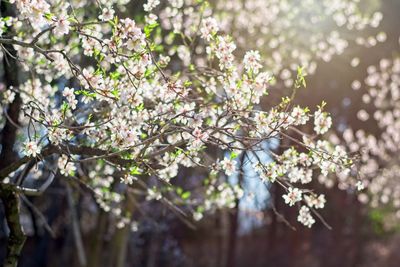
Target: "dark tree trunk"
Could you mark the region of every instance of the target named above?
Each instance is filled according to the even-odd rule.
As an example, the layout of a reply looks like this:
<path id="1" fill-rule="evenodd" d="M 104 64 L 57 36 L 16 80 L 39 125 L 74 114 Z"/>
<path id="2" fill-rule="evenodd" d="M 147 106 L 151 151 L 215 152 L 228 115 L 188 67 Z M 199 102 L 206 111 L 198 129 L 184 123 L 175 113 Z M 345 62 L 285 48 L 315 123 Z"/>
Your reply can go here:
<path id="1" fill-rule="evenodd" d="M 26 238 L 24 234 L 20 223 L 19 212 L 19 200 L 18 195 L 14 192 L 8 189 L 0 188 L 0 197 L 2 201 L 9 231 L 7 246 L 7 250 L 5 262 L 3 264 L 4 267 L 17 267 L 19 257 Z"/>
<path id="2" fill-rule="evenodd" d="M 134 213 L 135 208 L 134 203 L 135 200 L 128 195 L 128 191 L 125 196 L 126 197 L 125 204 L 125 210 L 128 211 L 127 218 L 128 216 L 129 222 L 124 227 L 120 229 L 116 229 L 111 244 L 111 258 L 112 266 L 118 267 L 122 267 L 126 266 L 126 260 L 129 242 L 129 239 L 131 231 L 131 227 L 130 222 Z"/>
<path id="3" fill-rule="evenodd" d="M 26 238 L 21 227 L 19 215 L 19 198 L 16 192 L 14 192 L 10 189 L 0 187 L 0 195 L 3 205 L 9 231 L 7 246 L 6 258 L 3 264 L 4 266 L 9 267 L 17 266 L 19 257 Z M 21 97 L 17 94 L 13 102 L 8 106 L 6 120 L 4 127 L 0 134 L 1 142 L 0 165 L 0 169 L 2 169 L 17 159 L 18 155 L 14 150 L 14 147 L 17 135 L 17 128 L 19 113 L 21 105 Z M 12 45 L 3 45 L 10 55 L 4 54 L 3 64 L 4 74 L 3 80 L 7 91 L 10 86 L 17 87 L 19 83 L 18 74 L 18 64 L 15 58 L 16 52 Z M 1 1 L 1 17 L 11 16 L 15 16 L 14 11 L 11 5 L 5 1 Z"/>
<path id="4" fill-rule="evenodd" d="M 14 101 L 10 104 L 5 112 L 7 112 L 8 117 L 2 130 L 0 135 L 1 139 L 0 168 L 1 169 L 7 166 L 11 163 L 17 159 L 17 155 L 13 148 L 15 143 L 17 131 L 15 124 L 18 124 L 18 120 L 21 103 L 21 99 L 19 95 L 20 94 L 16 94 Z M 16 52 L 12 45 L 4 44 L 4 47 L 10 54 L 4 53 L 3 65 L 4 73 L 3 81 L 4 81 L 7 91 L 10 86 L 15 87 L 19 86 L 18 71 L 18 64 L 15 58 Z M 10 4 L 5 2 L 6 1 L 1 1 L 1 17 L 10 16 L 15 16 L 14 12 Z"/>
<path id="5" fill-rule="evenodd" d="M 106 233 L 107 227 L 107 223 L 108 215 L 105 211 L 101 210 L 99 216 L 97 220 L 97 225 L 91 236 L 90 246 L 89 251 L 89 261 L 88 266 L 91 267 L 96 267 L 101 266 L 100 263 L 102 259 L 103 258 L 101 254 L 103 249 L 104 241 L 104 237 Z"/>

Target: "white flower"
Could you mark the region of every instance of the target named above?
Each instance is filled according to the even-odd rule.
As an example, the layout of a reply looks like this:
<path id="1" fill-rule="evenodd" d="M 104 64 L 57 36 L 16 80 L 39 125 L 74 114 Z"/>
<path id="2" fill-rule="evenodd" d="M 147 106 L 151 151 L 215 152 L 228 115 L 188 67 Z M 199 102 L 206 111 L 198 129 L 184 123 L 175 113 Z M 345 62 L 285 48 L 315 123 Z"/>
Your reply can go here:
<path id="1" fill-rule="evenodd" d="M 195 150 L 199 149 L 208 138 L 209 137 L 207 132 L 203 132 L 200 128 L 195 128 L 192 133 L 195 139 L 194 140 L 190 145 L 191 149 Z"/>
<path id="2" fill-rule="evenodd" d="M 125 184 L 129 185 L 133 184 L 133 181 L 136 180 L 137 180 L 137 178 L 133 176 L 129 175 L 125 175 L 124 177 L 121 177 L 121 182 Z"/>
<path id="3" fill-rule="evenodd" d="M 73 88 L 65 87 L 63 91 L 63 96 L 66 97 L 66 98 L 68 102 L 71 107 L 71 109 L 75 109 L 78 102 L 75 97 L 74 90 Z"/>
<path id="4" fill-rule="evenodd" d="M 149 12 L 151 11 L 160 4 L 160 1 L 158 0 L 148 0 L 147 4 L 145 4 L 143 5 L 144 9 L 144 11 Z"/>
<path id="5" fill-rule="evenodd" d="M 364 183 L 362 181 L 358 181 L 356 184 L 356 187 L 358 191 L 362 191 L 365 187 Z"/>
<path id="6" fill-rule="evenodd" d="M 28 0 L 30 1 L 22 0 L 11 0 L 10 3 L 15 3 L 17 8 L 19 12 L 22 16 L 22 18 L 25 18 L 29 20 L 32 27 L 36 30 L 42 30 L 41 26 L 42 27 L 45 26 L 46 22 L 45 16 L 43 16 L 47 13 L 50 13 L 50 6 L 47 2 L 46 0 Z"/>
<path id="7" fill-rule="evenodd" d="M 147 200 L 160 200 L 162 197 L 161 193 L 149 188 L 150 189 L 147 189 L 148 196 L 147 194 L 146 199 Z"/>
<path id="8" fill-rule="evenodd" d="M 287 194 L 282 196 L 284 199 L 286 204 L 287 204 L 290 206 L 292 206 L 297 202 L 302 200 L 302 192 L 298 188 L 294 188 L 290 187 L 288 188 L 288 192 Z"/>
<path id="9" fill-rule="evenodd" d="M 74 90 L 72 88 L 66 87 L 65 87 L 63 91 L 63 96 L 67 98 L 72 98 L 76 97 L 74 95 Z"/>
<path id="10" fill-rule="evenodd" d="M 292 111 L 291 116 L 294 120 L 293 124 L 296 125 L 305 125 L 309 118 L 307 115 L 306 111 L 298 106 L 295 106 Z"/>
<path id="11" fill-rule="evenodd" d="M 41 152 L 41 148 L 38 146 L 36 142 L 32 141 L 28 141 L 24 143 L 24 146 L 23 151 L 26 156 L 31 157 L 36 157 Z"/>
<path id="12" fill-rule="evenodd" d="M 214 18 L 210 17 L 203 20 L 201 30 L 200 28 L 201 36 L 201 37 L 207 40 L 208 41 L 210 41 L 214 33 L 218 32 L 219 28 L 217 22 Z"/>
<path id="13" fill-rule="evenodd" d="M 192 135 L 197 139 L 195 140 L 199 140 L 206 141 L 207 140 L 209 136 L 208 133 L 203 131 L 199 128 L 195 128 L 192 133 Z"/>
<path id="14" fill-rule="evenodd" d="M 288 176 L 290 183 L 295 183 L 302 179 L 303 174 L 304 176 L 302 169 L 301 169 L 297 167 L 293 167 L 288 174 Z"/>
<path id="15" fill-rule="evenodd" d="M 291 183 L 297 183 L 295 182 L 301 181 L 302 184 L 306 184 L 311 182 L 312 180 L 312 170 L 310 169 L 306 170 L 296 167 L 295 167 L 291 169 L 288 175 L 288 179 L 289 178 Z"/>
<path id="16" fill-rule="evenodd" d="M 228 37 L 222 38 L 224 37 L 218 36 L 218 46 L 216 50 L 216 55 L 221 63 L 219 65 L 221 70 L 228 69 L 232 67 L 233 66 L 234 56 L 232 53 L 236 48 L 236 44 L 231 41 L 230 41 Z"/>
<path id="17" fill-rule="evenodd" d="M 69 136 L 68 134 L 68 130 L 67 129 L 54 127 L 55 128 L 50 128 L 48 132 L 48 136 L 51 143 L 56 145 L 60 144 L 63 140 L 67 140 Z"/>
<path id="18" fill-rule="evenodd" d="M 312 217 L 310 213 L 310 209 L 306 206 L 302 206 L 299 212 L 299 214 L 297 218 L 298 221 L 304 225 L 310 228 L 315 222 L 314 218 Z"/>
<path id="19" fill-rule="evenodd" d="M 236 162 L 228 158 L 223 158 L 225 159 L 220 162 L 221 167 L 224 171 L 227 176 L 229 176 L 236 172 Z"/>
<path id="20" fill-rule="evenodd" d="M 74 175 L 72 174 L 74 174 L 76 170 L 76 166 L 72 162 L 68 162 L 68 158 L 66 155 L 62 155 L 58 160 L 58 168 L 60 169 L 60 173 L 64 176 Z"/>
<path id="21" fill-rule="evenodd" d="M 251 70 L 255 73 L 258 73 L 259 69 L 263 66 L 260 63 L 261 58 L 260 55 L 259 51 L 256 51 L 252 50 L 247 52 L 246 53 L 243 61 L 245 69 L 249 71 L 250 70 Z"/>
<path id="22" fill-rule="evenodd" d="M 170 61 L 171 60 L 169 56 L 165 56 L 161 55 L 159 57 L 159 64 L 163 66 L 169 65 L 168 64 Z"/>
<path id="23" fill-rule="evenodd" d="M 323 111 L 319 110 L 314 113 L 314 129 L 317 134 L 323 134 L 327 132 L 330 128 L 332 125 L 332 118 L 325 112 L 321 112 Z"/>
<path id="24" fill-rule="evenodd" d="M 308 169 L 306 170 L 302 170 L 304 171 L 304 175 L 301 178 L 301 183 L 304 184 L 310 183 L 312 180 L 312 169 Z"/>
<path id="25" fill-rule="evenodd" d="M 195 221 L 199 221 L 203 218 L 203 214 L 200 212 L 194 212 L 193 214 L 193 218 Z"/>
<path id="26" fill-rule="evenodd" d="M 129 224 L 130 220 L 129 218 L 124 217 L 122 218 L 117 222 L 116 226 L 118 229 L 122 229 L 123 228 L 128 224 Z"/>
<path id="27" fill-rule="evenodd" d="M 55 25 L 54 31 L 55 35 L 60 36 L 64 35 L 69 33 L 70 22 L 68 21 L 68 17 L 62 15 L 55 21 L 54 25 Z"/>
<path id="28" fill-rule="evenodd" d="M 326 202 L 325 196 L 326 195 L 322 194 L 317 197 L 313 195 L 307 196 L 309 195 L 305 195 L 304 198 L 307 203 L 307 204 L 309 207 L 313 207 L 317 209 L 325 208 L 324 207 Z"/>
<path id="29" fill-rule="evenodd" d="M 102 9 L 102 13 L 98 18 L 103 21 L 107 21 L 113 19 L 115 11 L 114 10 L 114 9 L 110 7 L 110 8 L 105 7 L 105 8 Z"/>
<path id="30" fill-rule="evenodd" d="M 127 40 L 126 45 L 127 49 L 130 50 L 139 50 L 143 47 L 145 46 L 144 40 L 144 36 L 141 32 L 137 32 L 137 34 L 135 35 L 133 35 L 133 37 Z"/>
<path id="31" fill-rule="evenodd" d="M 7 104 L 12 103 L 14 101 L 15 97 L 16 94 L 12 91 L 10 90 L 6 90 L 3 95 L 4 99 L 3 101 Z"/>
<path id="32" fill-rule="evenodd" d="M 157 15 L 151 13 L 145 16 L 145 22 L 148 24 L 154 24 L 156 23 L 158 18 Z"/>

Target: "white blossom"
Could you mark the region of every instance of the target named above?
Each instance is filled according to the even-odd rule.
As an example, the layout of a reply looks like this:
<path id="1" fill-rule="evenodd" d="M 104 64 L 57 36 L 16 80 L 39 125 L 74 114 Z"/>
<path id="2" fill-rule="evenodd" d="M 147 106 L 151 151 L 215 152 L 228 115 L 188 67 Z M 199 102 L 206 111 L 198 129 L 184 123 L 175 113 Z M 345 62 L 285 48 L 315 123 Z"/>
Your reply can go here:
<path id="1" fill-rule="evenodd" d="M 57 19 L 56 20 L 54 24 L 55 28 L 54 29 L 54 33 L 59 36 L 61 36 L 69 33 L 70 27 L 70 23 L 67 16 L 62 15 Z"/>
<path id="2" fill-rule="evenodd" d="M 236 172 L 236 162 L 233 160 L 228 158 L 224 158 L 220 163 L 221 168 L 222 168 L 227 176 L 229 176 Z"/>
<path id="3" fill-rule="evenodd" d="M 288 193 L 282 196 L 285 201 L 285 203 L 289 205 L 289 206 L 293 206 L 296 202 L 298 202 L 302 200 L 302 191 L 297 188 L 289 187 L 288 189 Z"/>
<path id="4" fill-rule="evenodd" d="M 41 150 L 40 146 L 34 141 L 26 141 L 24 144 L 23 151 L 26 156 L 31 157 L 36 157 L 39 153 L 40 155 Z"/>
<path id="5" fill-rule="evenodd" d="M 310 209 L 306 206 L 302 206 L 300 209 L 299 214 L 297 218 L 298 221 L 304 225 L 310 228 L 315 222 L 314 218 L 311 216 Z"/>

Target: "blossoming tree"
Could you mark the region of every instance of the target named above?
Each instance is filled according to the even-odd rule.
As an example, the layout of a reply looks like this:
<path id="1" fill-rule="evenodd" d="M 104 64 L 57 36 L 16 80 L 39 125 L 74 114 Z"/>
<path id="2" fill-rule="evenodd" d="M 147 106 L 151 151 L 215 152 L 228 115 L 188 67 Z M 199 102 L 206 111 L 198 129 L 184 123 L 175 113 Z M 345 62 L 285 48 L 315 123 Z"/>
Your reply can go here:
<path id="1" fill-rule="evenodd" d="M 159 1 L 147 1 L 136 15 L 132 15 L 123 1 L 92 2 L 78 1 L 13 0 L 1 2 L 1 33 L 2 59 L 4 63 L 3 86 L 0 92 L 2 116 L 0 167 L 0 193 L 9 229 L 8 249 L 5 266 L 15 266 L 25 239 L 19 218 L 19 201 L 26 195 L 43 194 L 55 179 L 62 179 L 67 183 L 77 182 L 92 193 L 100 207 L 117 218 L 117 227 L 127 229 L 134 228 L 132 203 L 157 200 L 169 206 L 183 219 L 188 221 L 201 219 L 203 213 L 231 205 L 241 194 L 241 189 L 220 180 L 221 175 L 229 176 L 239 171 L 236 160 L 239 155 L 244 155 L 264 182 L 280 184 L 286 191 L 282 199 L 290 206 L 296 205 L 299 210 L 298 221 L 308 227 L 315 223 L 315 218 L 321 218 L 317 210 L 324 206 L 325 198 L 306 185 L 312 181 L 313 173 L 321 172 L 324 176 L 330 172 L 343 171 L 353 164 L 343 148 L 320 138 L 332 125 L 331 117 L 324 111 L 325 103 L 312 110 L 293 105 L 296 90 L 305 86 L 303 70 L 299 66 L 294 84 L 294 93 L 264 110 L 259 103 L 262 97 L 268 98 L 268 89 L 273 78 L 263 66 L 260 52 L 253 50 L 245 52 L 242 60 L 235 55 L 236 44 L 212 15 L 205 1 L 171 1 L 172 8 L 164 7 L 178 16 L 190 17 L 189 25 L 171 28 L 163 17 L 163 11 L 157 17 L 155 10 L 162 7 Z M 185 191 L 174 185 L 174 179 L 182 168 L 201 169 L 206 173 L 193 191 Z M 282 138 L 290 140 L 295 146 L 277 151 L 270 150 L 274 162 L 267 163 L 258 158 L 257 151 L 265 150 L 265 142 Z M 312 124 L 315 132 L 304 133 L 302 126 Z"/>
<path id="2" fill-rule="evenodd" d="M 339 138 L 335 135 L 330 139 L 336 143 L 340 142 L 347 146 L 350 153 L 359 153 L 360 158 L 357 169 L 359 174 L 362 179 L 357 183 L 357 187 L 361 190 L 365 189 L 362 194 L 358 194 L 359 201 L 363 203 L 369 203 L 372 208 L 386 207 L 387 219 L 385 222 L 389 228 L 393 226 L 400 216 L 399 210 L 400 204 L 400 189 L 397 181 L 398 163 L 397 155 L 399 150 L 399 118 L 400 114 L 398 109 L 400 77 L 400 60 L 396 55 L 391 58 L 383 58 L 379 60 L 379 64 L 369 66 L 366 71 L 366 76 L 362 82 L 355 80 L 352 84 L 353 90 L 360 91 L 362 101 L 361 106 L 356 115 L 362 126 L 357 129 L 347 128 Z M 350 173 L 344 173 L 338 177 L 342 182 L 338 185 L 344 189 L 348 187 L 347 181 Z M 362 127 L 368 123 L 374 126 L 371 131 Z"/>
<path id="3" fill-rule="evenodd" d="M 235 40 L 240 54 L 244 54 L 248 49 L 258 49 L 262 55 L 269 55 L 259 58 L 266 69 L 275 76 L 279 86 L 291 88 L 295 81 L 298 66 L 302 66 L 309 75 L 314 74 L 321 62 L 329 62 L 336 56 L 342 55 L 356 47 L 373 47 L 387 40 L 387 34 L 379 29 L 383 16 L 379 9 L 379 1 L 369 0 L 364 1 L 352 0 L 316 0 L 298 1 L 285 0 L 281 1 L 269 0 L 251 0 L 247 1 L 235 0 L 216 0 L 210 1 L 210 6 L 204 9 L 206 13 L 214 14 L 219 26 L 224 32 L 229 32 Z M 159 17 L 164 28 L 179 32 L 183 32 L 187 35 L 193 34 L 197 20 L 196 15 L 191 15 L 197 11 L 195 1 L 169 1 L 166 8 L 161 9 Z M 184 60 L 193 56 L 185 47 L 177 47 L 177 55 Z M 360 59 L 356 58 L 351 62 L 356 66 Z"/>

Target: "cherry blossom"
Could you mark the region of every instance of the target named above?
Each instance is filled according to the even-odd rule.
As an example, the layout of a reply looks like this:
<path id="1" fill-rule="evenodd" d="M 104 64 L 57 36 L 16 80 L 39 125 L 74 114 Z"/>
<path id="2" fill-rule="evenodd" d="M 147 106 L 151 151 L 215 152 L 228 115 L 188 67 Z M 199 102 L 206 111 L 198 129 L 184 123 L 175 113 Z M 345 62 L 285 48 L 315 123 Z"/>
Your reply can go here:
<path id="1" fill-rule="evenodd" d="M 62 155 L 58 160 L 57 164 L 61 174 L 65 176 L 74 175 L 74 174 L 77 169 L 75 165 L 71 162 L 69 160 L 67 156 L 66 155 Z"/>
<path id="2" fill-rule="evenodd" d="M 297 188 L 289 187 L 288 189 L 288 193 L 282 196 L 284 199 L 286 204 L 290 205 L 288 206 L 292 206 L 297 202 L 298 202 L 302 200 L 302 192 L 301 190 Z"/>
<path id="3" fill-rule="evenodd" d="M 67 100 L 69 104 L 71 107 L 71 109 L 75 109 L 78 102 L 75 97 L 74 90 L 75 89 L 71 88 L 65 87 L 63 91 L 63 95 Z"/>
<path id="4" fill-rule="evenodd" d="M 40 154 L 41 150 L 40 146 L 34 141 L 28 141 L 24 143 L 23 152 L 26 156 L 31 157 L 35 157 Z"/>
<path id="5" fill-rule="evenodd" d="M 243 63 L 246 70 L 250 71 L 250 70 L 254 72 L 254 73 L 258 73 L 259 69 L 263 66 L 260 63 L 261 57 L 259 52 L 257 51 L 251 50 L 246 53 L 243 60 Z"/>
<path id="6" fill-rule="evenodd" d="M 315 222 L 314 218 L 312 217 L 310 213 L 310 209 L 306 206 L 302 206 L 300 209 L 299 214 L 297 218 L 298 221 L 304 225 L 310 228 Z"/>
<path id="7" fill-rule="evenodd" d="M 54 26 L 55 24 L 54 32 L 56 35 L 61 36 L 69 33 L 70 27 L 70 22 L 68 21 L 68 17 L 63 15 L 58 18 L 55 19 L 55 21 Z"/>
<path id="8" fill-rule="evenodd" d="M 229 176 L 236 172 L 236 162 L 233 160 L 228 158 L 224 158 L 220 163 L 221 167 L 224 171 L 227 176 Z"/>
<path id="9" fill-rule="evenodd" d="M 283 196 L 285 203 L 292 207 L 299 202 L 308 204 L 300 209 L 299 221 L 309 227 L 315 222 L 309 210 L 325 206 L 325 198 L 302 187 L 314 187 L 312 181 L 329 184 L 331 174 L 349 175 L 354 164 L 346 149 L 334 140 L 326 140 L 322 134 L 328 134 L 333 122 L 323 105 L 309 108 L 295 105 L 295 92 L 305 85 L 304 75 L 315 69 L 314 57 L 309 56 L 309 51 L 293 50 L 292 57 L 297 58 L 286 67 L 282 62 L 287 59 L 282 51 L 292 50 L 286 35 L 268 40 L 268 47 L 280 49 L 271 53 L 244 46 L 244 36 L 238 36 L 237 32 L 254 32 L 257 28 L 262 33 L 275 28 L 281 31 L 287 29 L 280 19 L 287 7 L 277 1 L 247 1 L 242 11 L 230 5 L 220 9 L 227 1 L 216 1 L 214 10 L 204 2 L 182 1 L 147 1 L 141 9 L 143 16 L 132 18 L 124 5 L 118 1 L 84 4 L 74 1 L 69 4 L 56 5 L 49 1 L 36 0 L 32 1 L 12 1 L 19 14 L 6 38 L 1 38 L 0 43 L 14 48 L 16 64 L 22 75 L 19 84 L 1 91 L 1 110 L 7 110 L 16 100 L 20 101 L 19 122 L 15 147 L 23 147 L 24 157 L 17 157 L 9 169 L 1 170 L 1 178 L 12 180 L 22 172 L 27 160 L 38 167 L 28 171 L 40 177 L 49 172 L 76 179 L 91 192 L 97 207 L 113 216 L 118 227 L 129 227 L 133 215 L 124 209 L 138 191 L 138 205 L 151 201 L 184 206 L 183 210 L 197 220 L 218 209 L 233 208 L 244 191 L 239 185 L 227 182 L 226 178 L 242 172 L 239 168 L 239 158 L 244 158 L 256 171 L 262 182 L 284 187 L 288 191 Z M 333 55 L 343 53 L 348 43 L 333 32 L 320 38 L 312 35 L 310 42 L 317 59 L 330 59 Z M 344 8 L 322 1 L 337 24 L 359 27 L 371 22 L 356 16 L 352 24 L 338 15 Z M 285 86 L 294 89 L 279 100 L 267 96 L 277 80 L 284 80 Z M 195 191 L 180 188 L 174 183 L 187 170 L 193 171 L 189 178 L 196 186 Z M 256 16 L 244 16 L 250 12 L 271 8 L 271 17 L 264 21 L 254 21 Z M 395 115 L 377 114 L 383 127 L 390 128 L 395 119 Z M 290 140 L 294 146 L 279 146 L 278 150 L 265 145 L 275 140 Z M 237 14 L 240 31 L 228 32 L 234 23 L 230 19 L 232 14 Z M 373 148 L 377 144 L 370 138 L 359 138 Z M 260 150 L 268 154 L 270 161 L 266 162 L 259 158 Z M 261 48 L 266 42 L 257 38 L 255 44 Z M 367 81 L 372 84 L 377 80 L 374 73 Z M 300 8 L 294 7 L 295 17 L 300 16 Z M 391 129 L 387 131 L 396 140 L 395 130 Z M 374 25 L 379 22 L 379 18 L 372 18 Z M 388 63 L 383 62 L 381 68 L 388 68 Z M 375 165 L 371 162 L 367 167 L 373 169 Z M 298 76 L 292 74 L 293 70 L 298 70 Z"/>
<path id="10" fill-rule="evenodd" d="M 308 206 L 312 208 L 313 207 L 316 209 L 320 209 L 324 208 L 326 202 L 325 195 L 322 194 L 318 196 L 318 197 L 314 195 L 305 195 L 304 198 Z"/>
<path id="11" fill-rule="evenodd" d="M 327 132 L 330 128 L 332 125 L 332 118 L 325 112 L 319 110 L 314 113 L 314 129 L 317 134 L 323 134 Z"/>
<path id="12" fill-rule="evenodd" d="M 110 7 L 106 7 L 102 9 L 102 13 L 101 14 L 98 18 L 101 20 L 105 21 L 109 21 L 109 20 L 113 19 L 114 15 L 115 12 L 113 8 Z"/>

